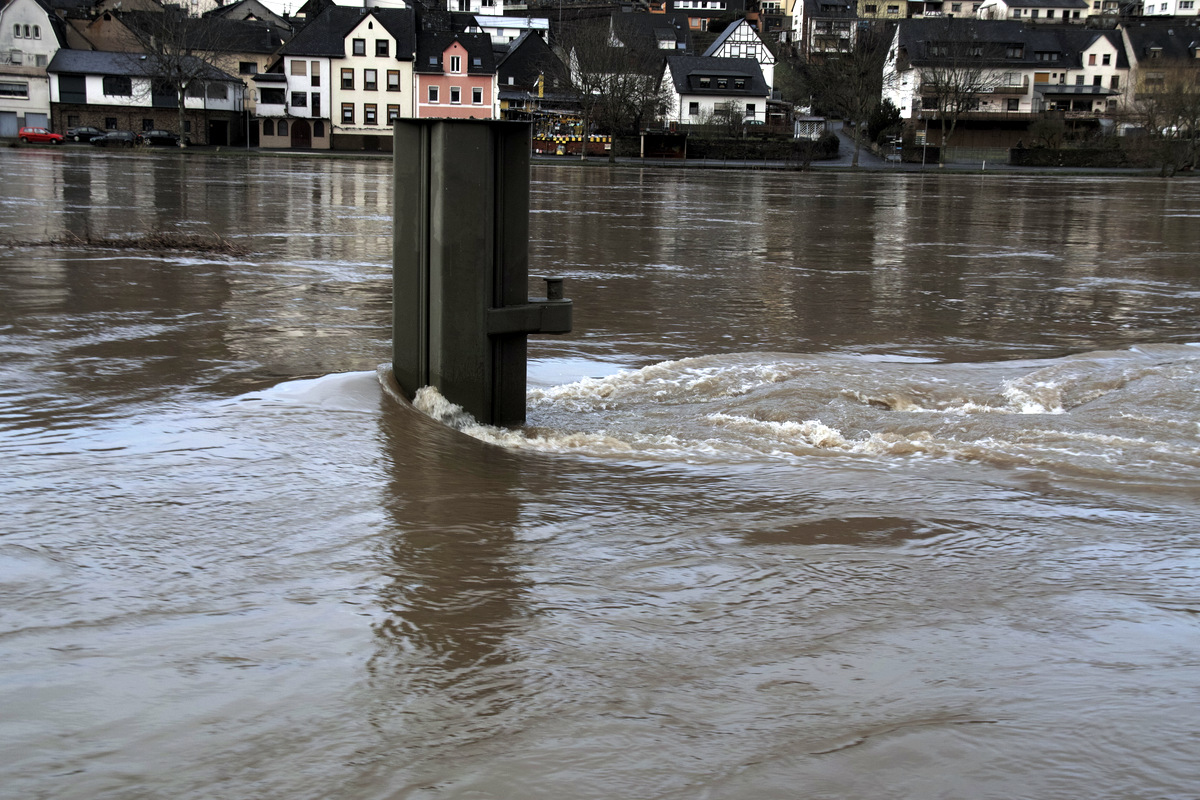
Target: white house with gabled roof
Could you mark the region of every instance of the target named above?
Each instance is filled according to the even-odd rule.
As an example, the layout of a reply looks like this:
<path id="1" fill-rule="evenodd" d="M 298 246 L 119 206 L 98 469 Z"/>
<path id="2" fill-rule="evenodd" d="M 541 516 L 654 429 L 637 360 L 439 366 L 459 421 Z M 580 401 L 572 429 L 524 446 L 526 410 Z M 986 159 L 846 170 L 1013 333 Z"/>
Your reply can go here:
<path id="1" fill-rule="evenodd" d="M 11 0 L 0 8 L 0 136 L 16 137 L 21 126 L 49 127 L 50 109 L 50 90 L 46 67 L 66 40 L 61 22 L 42 0 Z"/>
<path id="2" fill-rule="evenodd" d="M 777 59 L 762 39 L 757 29 L 744 18 L 731 23 L 702 55 L 708 57 L 731 58 L 752 58 L 758 62 L 768 87 L 773 87 L 774 70 Z"/>

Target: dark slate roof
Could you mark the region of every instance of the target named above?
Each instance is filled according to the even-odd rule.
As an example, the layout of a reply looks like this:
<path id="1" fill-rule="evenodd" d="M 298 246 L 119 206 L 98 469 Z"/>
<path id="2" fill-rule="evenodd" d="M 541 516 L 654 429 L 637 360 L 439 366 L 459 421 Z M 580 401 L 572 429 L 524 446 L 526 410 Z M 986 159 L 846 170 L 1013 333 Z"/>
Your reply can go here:
<path id="1" fill-rule="evenodd" d="M 508 86 L 508 78 L 513 77 L 513 86 L 535 86 L 539 77 L 543 75 L 547 90 L 558 83 L 558 77 L 566 73 L 562 63 L 542 38 L 535 31 L 525 31 L 509 45 L 497 62 L 497 71 L 501 87 Z"/>
<path id="2" fill-rule="evenodd" d="M 857 19 L 856 3 L 851 0 L 804 0 L 804 17 L 809 20 L 818 18 L 823 19 Z"/>
<path id="3" fill-rule="evenodd" d="M 188 18 L 183 23 L 196 48 L 215 52 L 269 54 L 276 52 L 284 41 L 278 28 L 260 21 L 229 19 L 221 17 L 203 17 L 199 18 Z M 151 38 L 160 27 L 163 13 L 177 13 L 170 10 L 165 12 L 132 11 L 119 13 L 119 19 L 133 31 L 142 31 L 142 36 Z"/>
<path id="4" fill-rule="evenodd" d="M 767 96 L 771 93 L 762 74 L 760 65 L 755 59 L 743 58 L 724 58 L 704 56 L 673 56 L 667 58 L 667 65 L 677 94 Z M 741 78 L 746 80 L 745 88 L 739 90 L 734 88 L 732 84 L 723 89 L 717 89 L 715 81 L 719 78 L 735 79 Z M 713 79 L 710 88 L 701 88 L 699 80 L 702 76 Z"/>
<path id="5" fill-rule="evenodd" d="M 441 56 L 454 41 L 461 43 L 467 51 L 467 75 L 488 75 L 496 73 L 496 69 L 490 36 L 483 33 L 473 34 L 449 31 L 421 32 L 417 37 L 416 58 L 414 62 L 414 71 L 424 73 L 439 73 L 443 71 Z M 435 59 L 437 63 L 431 63 L 431 59 Z"/>
<path id="6" fill-rule="evenodd" d="M 931 54 L 929 45 L 943 42 L 980 44 L 985 47 L 984 62 L 993 67 L 1011 66 L 1023 67 L 1054 64 L 1059 67 L 1073 69 L 1083 67 L 1082 53 L 1102 37 L 1111 42 L 1117 53 L 1116 68 L 1128 68 L 1129 64 L 1120 35 L 1117 31 L 1087 29 L 1076 26 L 1053 27 L 1012 20 L 957 20 L 950 26 L 942 19 L 907 19 L 899 22 L 898 43 L 910 62 L 919 66 L 939 63 L 939 58 Z M 1010 58 L 1002 49 L 1009 45 L 1022 45 L 1023 52 L 1020 58 Z M 1040 62 L 1037 53 L 1059 53 L 1057 62 Z"/>
<path id="7" fill-rule="evenodd" d="M 61 73 L 139 77 L 153 77 L 157 74 L 154 57 L 131 53 L 121 53 L 64 49 L 59 49 L 47 67 L 47 73 Z M 223 81 L 242 83 L 240 79 L 201 61 L 200 59 L 191 59 L 197 63 L 198 72 L 204 80 Z"/>
<path id="8" fill-rule="evenodd" d="M 345 57 L 345 37 L 369 15 L 373 16 L 397 42 L 395 58 L 399 60 L 409 60 L 416 48 L 416 28 L 414 11 L 410 8 L 398 9 L 373 8 L 369 9 L 333 5 L 326 8 L 293 36 L 281 51 L 281 55 L 304 56 Z"/>
<path id="9" fill-rule="evenodd" d="M 1126 30 L 1134 56 L 1140 62 L 1145 62 L 1149 55 L 1151 48 L 1162 48 L 1161 58 L 1166 60 L 1179 59 L 1196 59 L 1196 49 L 1200 44 L 1200 21 L 1193 19 L 1180 20 L 1176 19 L 1168 21 L 1149 21 L 1133 23 L 1126 26 Z"/>
<path id="10" fill-rule="evenodd" d="M 662 51 L 667 54 L 680 54 L 690 46 L 691 34 L 687 14 L 680 12 L 662 14 L 642 12 L 614 13 L 610 19 L 613 33 L 620 39 L 625 46 L 641 51 Z M 671 42 L 672 46 L 668 49 L 660 46 L 665 42 Z"/>

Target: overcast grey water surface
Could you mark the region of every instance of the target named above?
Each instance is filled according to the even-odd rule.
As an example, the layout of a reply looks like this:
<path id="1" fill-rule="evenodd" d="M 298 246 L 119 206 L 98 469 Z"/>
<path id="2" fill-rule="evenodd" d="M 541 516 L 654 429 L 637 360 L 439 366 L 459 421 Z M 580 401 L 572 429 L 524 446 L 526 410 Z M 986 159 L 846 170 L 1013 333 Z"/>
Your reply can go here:
<path id="1" fill-rule="evenodd" d="M 0 796 L 6 798 L 573 798 L 1186 798 L 1200 793 L 1200 182 L 1133 178 L 732 172 L 534 165 L 531 216 L 533 274 L 560 273 L 577 307 L 573 334 L 532 340 L 528 427 L 512 432 L 478 426 L 428 397 L 427 416 L 389 400 L 374 371 L 390 357 L 390 164 L 385 160 L 233 157 L 0 148 L 0 239 L 30 242 L 164 230 L 220 234 L 250 249 L 242 258 L 45 245 L 0 248 Z"/>

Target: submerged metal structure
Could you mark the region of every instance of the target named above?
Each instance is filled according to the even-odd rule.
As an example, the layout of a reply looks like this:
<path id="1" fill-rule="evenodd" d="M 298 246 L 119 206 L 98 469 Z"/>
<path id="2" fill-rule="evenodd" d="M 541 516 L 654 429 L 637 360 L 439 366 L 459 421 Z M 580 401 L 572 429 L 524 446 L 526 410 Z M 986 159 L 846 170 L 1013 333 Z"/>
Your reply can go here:
<path id="1" fill-rule="evenodd" d="M 525 421 L 527 335 L 533 333 L 566 333 L 572 329 L 572 302 L 563 298 L 561 279 L 547 278 L 547 298 L 529 298 L 528 220 L 529 214 L 530 130 L 526 123 L 444 119 L 396 120 L 394 133 L 393 372 L 402 392 L 411 400 L 418 389 L 429 384 L 484 424 L 519 425 Z"/>

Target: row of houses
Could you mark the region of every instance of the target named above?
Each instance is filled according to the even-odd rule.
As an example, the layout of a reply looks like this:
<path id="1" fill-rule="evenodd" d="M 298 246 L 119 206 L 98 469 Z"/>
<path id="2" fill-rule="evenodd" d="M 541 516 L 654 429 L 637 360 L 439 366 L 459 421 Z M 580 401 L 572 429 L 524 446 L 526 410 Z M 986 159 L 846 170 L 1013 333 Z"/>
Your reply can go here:
<path id="1" fill-rule="evenodd" d="M 213 7 L 198 18 L 151 0 L 4 0 L 0 5 L 0 136 L 13 136 L 21 124 L 64 129 L 86 124 L 102 129 L 176 129 L 199 144 L 252 144 L 275 148 L 390 149 L 390 123 L 403 118 L 527 119 L 546 132 L 583 132 L 587 95 L 606 91 L 571 80 L 594 54 L 552 40 L 566 28 L 543 16 L 494 13 L 514 10 L 496 0 L 450 0 L 453 8 L 421 5 L 417 0 L 390 0 L 391 6 L 342 6 L 326 0 L 308 0 L 295 16 L 285 19 L 255 0 Z M 807 59 L 835 57 L 850 48 L 865 29 L 892 31 L 883 92 L 910 125 L 945 115 L 944 102 L 931 91 L 933 74 L 958 60 L 975 73 L 963 118 L 1008 123 L 1013 131 L 1046 110 L 1109 123 L 1165 77 L 1158 65 L 1198 62 L 1196 18 L 1137 19 L 1102 28 L 1074 23 L 1104 9 L 1105 0 L 982 0 L 969 8 L 908 2 L 897 12 L 910 15 L 894 23 L 869 18 L 879 7 L 845 0 L 797 0 Z M 639 13 L 628 8 L 573 14 L 571 22 L 590 26 L 601 53 L 623 55 L 598 72 L 640 71 L 666 98 L 641 125 L 695 126 L 719 114 L 736 124 L 779 123 L 792 111 L 775 89 L 777 55 L 787 36 L 768 46 L 768 19 L 796 12 L 796 7 L 763 3 L 746 12 L 743 0 L 664 0 Z M 719 34 L 704 31 L 719 19 L 725 22 Z"/>
<path id="2" fill-rule="evenodd" d="M 948 22 L 943 20 L 915 19 L 898 23 L 885 66 L 884 97 L 895 105 L 911 128 L 941 122 L 950 114 L 966 123 L 966 145 L 972 137 L 992 145 L 1009 146 L 1023 139 L 1030 124 L 1049 111 L 1069 123 L 1101 130 L 1147 126 L 1146 107 L 1168 89 L 1184 88 L 1196 115 L 1200 115 L 1200 24 L 1190 19 L 1132 21 L 1108 30 L 1036 25 L 1010 20 Z"/>
<path id="3" fill-rule="evenodd" d="M 42 126 L 60 131 L 79 126 L 128 130 L 179 129 L 194 142 L 219 145 L 248 143 L 275 148 L 389 149 L 391 121 L 401 118 L 535 119 L 548 130 L 581 122 L 578 86 L 573 94 L 567 66 L 549 44 L 549 19 L 450 11 L 397 0 L 390 6 L 345 6 L 312 0 L 295 19 L 279 18 L 257 0 L 242 0 L 195 18 L 152 0 L 8 0 L 0 6 L 0 47 L 7 56 L 0 66 L 0 136 L 14 136 L 21 125 Z M 606 51 L 651 52 L 646 69 L 669 89 L 670 102 L 656 113 L 674 122 L 697 122 L 722 109 L 762 123 L 769 119 L 775 58 L 752 22 L 738 18 L 701 53 L 694 53 L 692 35 L 715 9 L 701 9 L 701 15 L 610 12 L 585 19 Z M 161 45 L 178 34 L 181 43 L 172 49 Z M 565 59 L 579 70 L 576 51 Z"/>

